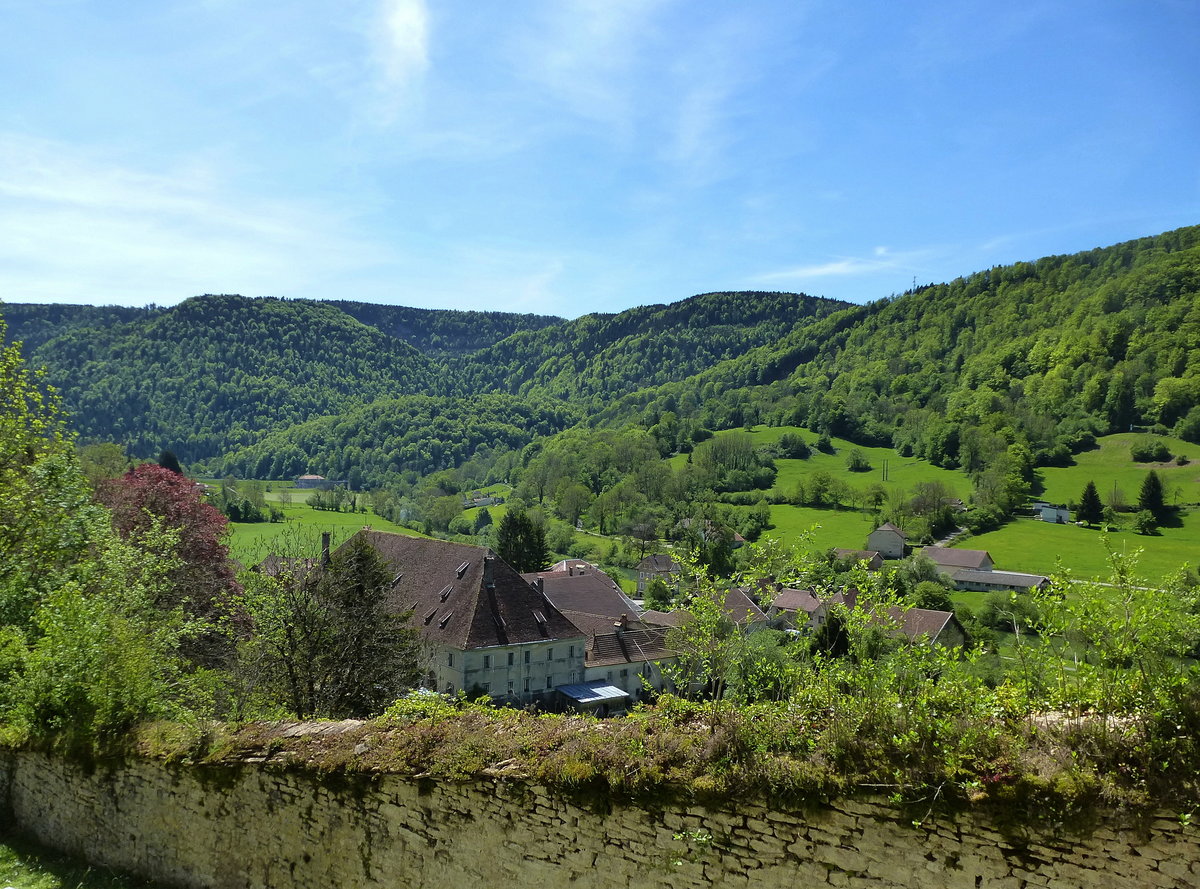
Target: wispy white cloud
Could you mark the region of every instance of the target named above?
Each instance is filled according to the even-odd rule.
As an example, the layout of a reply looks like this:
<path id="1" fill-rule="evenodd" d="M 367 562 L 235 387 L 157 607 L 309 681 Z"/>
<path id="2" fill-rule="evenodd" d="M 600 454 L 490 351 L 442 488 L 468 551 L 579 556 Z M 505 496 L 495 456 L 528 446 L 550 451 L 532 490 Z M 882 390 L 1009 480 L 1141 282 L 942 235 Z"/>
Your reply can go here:
<path id="1" fill-rule="evenodd" d="M 556 0 L 545 7 L 545 14 L 527 23 L 513 45 L 513 59 L 520 72 L 576 115 L 627 131 L 632 124 L 637 96 L 635 74 L 639 57 L 639 48 L 653 31 L 651 22 L 667 0 Z"/>
<path id="2" fill-rule="evenodd" d="M 429 13 L 424 0 L 383 0 L 380 12 L 381 26 L 377 54 L 385 80 L 392 88 L 403 88 L 422 75 L 428 67 Z"/>
<path id="3" fill-rule="evenodd" d="M 266 199 L 239 193 L 215 167 L 200 160 L 163 172 L 132 168 L 52 142 L 0 134 L 0 293 L 13 300 L 32 301 L 85 298 L 101 302 L 170 302 L 202 292 L 287 293 L 291 288 L 314 287 L 358 265 L 376 262 L 385 254 L 377 245 L 355 239 L 345 223 L 327 209 L 300 202 Z"/>
<path id="4" fill-rule="evenodd" d="M 885 246 L 876 246 L 869 256 L 843 257 L 825 262 L 792 267 L 762 274 L 755 276 L 754 280 L 765 282 L 774 281 L 797 281 L 814 278 L 855 276 L 877 272 L 903 269 L 916 270 L 916 264 L 924 257 L 929 255 L 929 251 L 924 250 L 895 253 Z"/>
<path id="5" fill-rule="evenodd" d="M 374 15 L 367 20 L 367 36 L 372 48 L 371 62 L 375 73 L 373 94 L 368 97 L 366 106 L 369 116 L 375 124 L 385 126 L 394 123 L 402 111 L 419 97 L 419 91 L 430 64 L 429 54 L 431 31 L 430 13 L 425 0 L 380 0 Z"/>

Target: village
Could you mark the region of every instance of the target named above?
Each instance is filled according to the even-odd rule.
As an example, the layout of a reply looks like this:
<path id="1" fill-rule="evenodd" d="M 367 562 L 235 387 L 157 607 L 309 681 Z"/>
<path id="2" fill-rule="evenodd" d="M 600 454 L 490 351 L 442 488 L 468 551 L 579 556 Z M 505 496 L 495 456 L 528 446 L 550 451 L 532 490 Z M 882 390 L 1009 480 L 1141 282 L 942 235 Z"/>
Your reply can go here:
<path id="1" fill-rule="evenodd" d="M 615 715 L 664 691 L 677 691 L 670 667 L 679 655 L 671 647 L 670 632 L 692 619 L 685 607 L 664 611 L 646 607 L 645 592 L 656 582 L 678 593 L 681 567 L 670 554 L 648 554 L 637 567 L 637 592 L 631 597 L 602 569 L 579 557 L 564 559 L 539 572 L 519 573 L 488 547 L 373 530 L 368 525 L 355 535 L 374 548 L 394 573 L 385 597 L 391 612 L 412 612 L 411 620 L 423 639 L 426 662 L 422 689 L 451 696 L 489 697 L 498 704 L 584 712 L 599 716 Z M 874 573 L 915 553 L 930 561 L 944 581 L 958 590 L 1028 592 L 1050 584 L 1046 576 L 997 569 L 988 552 L 931 545 L 913 549 L 901 528 L 886 522 L 870 533 L 865 550 L 836 549 L 833 556 Z M 822 595 L 813 589 L 791 588 L 766 577 L 753 585 L 728 585 L 722 608 L 737 632 L 748 634 L 767 628 L 806 636 L 820 631 L 834 608 L 859 609 L 859 591 L 850 587 Z M 961 648 L 968 644 L 968 633 L 952 611 L 892 605 L 874 617 L 911 643 Z M 294 568 L 290 561 L 271 556 L 255 569 L 273 574 Z M 305 571 L 330 561 L 330 535 L 325 533 L 320 560 L 307 560 Z"/>

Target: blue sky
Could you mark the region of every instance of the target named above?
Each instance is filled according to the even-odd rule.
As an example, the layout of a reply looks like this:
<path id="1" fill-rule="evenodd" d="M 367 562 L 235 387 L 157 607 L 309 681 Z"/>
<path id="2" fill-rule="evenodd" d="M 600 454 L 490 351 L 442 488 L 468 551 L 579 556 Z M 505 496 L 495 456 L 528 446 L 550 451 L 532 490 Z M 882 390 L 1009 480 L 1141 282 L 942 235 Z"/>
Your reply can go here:
<path id="1" fill-rule="evenodd" d="M 653 0 L 340 0 L 336 2 L 0 0 L 0 300 L 169 305 L 205 291 L 371 301 L 440 308 L 498 309 L 575 316 L 731 289 L 793 290 L 862 302 L 999 264 L 1099 246 L 1200 222 L 1200 6 L 1192 0 L 1121 2 L 721 2 Z"/>

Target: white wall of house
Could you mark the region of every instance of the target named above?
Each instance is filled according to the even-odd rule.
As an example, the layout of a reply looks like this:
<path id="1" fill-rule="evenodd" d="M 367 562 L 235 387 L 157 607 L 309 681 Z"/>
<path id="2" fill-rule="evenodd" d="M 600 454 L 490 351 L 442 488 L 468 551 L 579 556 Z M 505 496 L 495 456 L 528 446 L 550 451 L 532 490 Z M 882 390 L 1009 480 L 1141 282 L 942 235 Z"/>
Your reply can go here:
<path id="1" fill-rule="evenodd" d="M 868 536 L 867 545 L 868 550 L 879 552 L 885 559 L 897 559 L 904 558 L 906 540 L 904 536 L 889 529 L 877 529 Z"/>
<path id="2" fill-rule="evenodd" d="M 643 695 L 643 675 L 654 690 L 660 692 L 664 689 L 665 681 L 661 667 L 657 662 L 635 662 L 608 666 L 586 667 L 584 681 L 603 681 L 627 692 L 636 700 Z"/>
<path id="3" fill-rule="evenodd" d="M 585 636 L 570 639 L 477 649 L 466 651 L 441 645 L 434 650 L 431 667 L 436 691 L 453 694 L 463 690 L 470 693 L 477 689 L 498 698 L 514 697 L 527 702 L 535 702 L 548 694 L 555 686 L 583 681 Z"/>

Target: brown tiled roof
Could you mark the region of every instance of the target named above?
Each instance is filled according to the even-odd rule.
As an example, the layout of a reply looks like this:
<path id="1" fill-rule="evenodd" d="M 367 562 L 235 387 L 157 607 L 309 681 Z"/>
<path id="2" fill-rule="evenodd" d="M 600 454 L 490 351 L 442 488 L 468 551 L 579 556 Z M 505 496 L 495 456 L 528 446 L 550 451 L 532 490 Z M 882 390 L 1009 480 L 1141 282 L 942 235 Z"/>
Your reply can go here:
<path id="1" fill-rule="evenodd" d="M 962 629 L 953 613 L 945 611 L 915 608 L 906 609 L 896 606 L 891 606 L 886 609 L 887 616 L 896 626 L 896 630 L 911 641 L 915 641 L 926 635 L 932 643 L 943 632 L 946 626 L 952 623 Z M 842 604 L 851 609 L 858 607 L 859 590 L 849 589 L 831 596 L 829 604 Z M 883 620 L 877 613 L 871 620 Z"/>
<path id="2" fill-rule="evenodd" d="M 735 623 L 742 624 L 767 620 L 766 615 L 742 589 L 732 588 L 727 593 L 724 602 L 724 608 L 731 616 Z M 667 613 L 652 610 L 643 612 L 641 618 L 644 623 L 661 626 L 677 627 L 690 618 L 690 613 L 684 609 L 677 609 Z"/>
<path id="3" fill-rule="evenodd" d="M 922 636 L 927 636 L 931 641 L 936 640 L 948 624 L 957 620 L 952 612 L 917 608 L 904 609 L 894 606 L 888 609 L 888 614 L 897 624 L 901 632 L 913 642 Z"/>
<path id="4" fill-rule="evenodd" d="M 724 605 L 727 612 L 731 613 L 733 619 L 737 624 L 742 624 L 767 619 L 765 614 L 743 589 L 734 587 L 730 589 L 725 598 Z"/>
<path id="5" fill-rule="evenodd" d="M 985 551 L 959 549 L 937 546 L 925 546 L 919 552 L 940 566 L 947 567 L 978 569 L 991 561 L 990 554 Z"/>
<path id="6" fill-rule="evenodd" d="M 803 611 L 810 614 L 820 607 L 821 602 L 812 590 L 804 589 L 783 589 L 776 595 L 771 604 L 777 609 L 791 611 Z"/>
<path id="7" fill-rule="evenodd" d="M 649 610 L 642 613 L 641 619 L 644 623 L 666 627 L 678 627 L 687 616 L 686 612 L 679 610 L 674 610 L 670 612 L 665 612 L 654 610 Z"/>
<path id="8" fill-rule="evenodd" d="M 587 635 L 594 635 L 614 632 L 614 625 L 619 621 L 620 615 L 615 618 L 603 615 L 566 609 L 560 609 L 564 615 L 577 627 Z M 627 616 L 627 624 L 629 628 L 640 629 L 645 628 L 648 624 L 631 616 Z"/>
<path id="9" fill-rule="evenodd" d="M 550 602 L 501 559 L 483 547 L 367 530 L 358 532 L 384 557 L 396 575 L 387 599 L 395 611 L 414 610 L 413 624 L 427 638 L 462 650 L 579 637 L 585 635 Z"/>
<path id="10" fill-rule="evenodd" d="M 628 629 L 622 632 L 612 632 L 594 637 L 588 644 L 585 655 L 585 666 L 594 667 L 652 661 L 673 657 L 676 653 L 666 647 L 667 627 L 650 627 L 645 629 Z"/>
<path id="11" fill-rule="evenodd" d="M 856 561 L 865 561 L 871 564 L 877 560 L 882 561 L 882 556 L 878 551 L 868 550 L 853 550 L 838 548 L 834 548 L 834 555 L 840 559 L 852 558 Z"/>
<path id="12" fill-rule="evenodd" d="M 562 611 L 580 612 L 605 617 L 610 624 L 624 614 L 631 618 L 636 618 L 639 612 L 635 603 L 625 595 L 611 578 L 602 572 L 593 571 L 584 573 L 550 572 L 529 573 L 521 576 L 529 582 L 541 581 L 546 596 Z"/>

